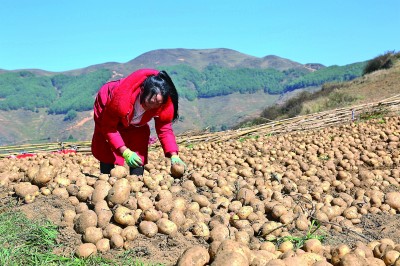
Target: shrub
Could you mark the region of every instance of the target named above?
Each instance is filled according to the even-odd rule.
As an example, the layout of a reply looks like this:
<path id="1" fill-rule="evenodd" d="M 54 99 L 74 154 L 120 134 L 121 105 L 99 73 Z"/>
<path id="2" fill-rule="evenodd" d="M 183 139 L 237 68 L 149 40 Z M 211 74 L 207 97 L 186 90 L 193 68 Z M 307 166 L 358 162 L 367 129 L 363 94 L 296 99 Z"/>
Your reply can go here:
<path id="1" fill-rule="evenodd" d="M 381 69 L 387 69 L 393 66 L 393 61 L 396 56 L 394 51 L 389 51 L 384 54 L 376 57 L 369 61 L 365 67 L 363 71 L 363 75 L 365 75 Z"/>
<path id="2" fill-rule="evenodd" d="M 63 120 L 66 121 L 71 121 L 77 117 L 77 112 L 74 110 L 69 110 L 65 116 Z"/>

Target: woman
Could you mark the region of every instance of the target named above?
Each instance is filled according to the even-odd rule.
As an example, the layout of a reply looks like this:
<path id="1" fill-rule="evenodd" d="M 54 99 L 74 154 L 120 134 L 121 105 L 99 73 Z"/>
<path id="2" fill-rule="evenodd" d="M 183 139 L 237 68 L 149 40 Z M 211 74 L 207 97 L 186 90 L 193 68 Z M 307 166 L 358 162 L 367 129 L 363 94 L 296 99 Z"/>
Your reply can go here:
<path id="1" fill-rule="evenodd" d="M 178 93 L 169 75 L 164 71 L 159 71 L 151 69 L 141 69 L 120 80 L 108 82 L 100 88 L 94 103 L 94 115 L 95 127 L 92 142 L 92 153 L 100 162 L 100 173 L 109 174 L 114 165 L 123 165 L 125 161 L 129 167 L 131 175 L 143 175 L 144 170 L 143 165 L 147 164 L 148 146 L 150 134 L 149 121 L 154 118 L 156 131 L 166 157 L 170 157 L 172 164 L 178 163 L 185 165 L 178 155 L 178 149 L 172 127 L 172 123 L 178 119 Z"/>

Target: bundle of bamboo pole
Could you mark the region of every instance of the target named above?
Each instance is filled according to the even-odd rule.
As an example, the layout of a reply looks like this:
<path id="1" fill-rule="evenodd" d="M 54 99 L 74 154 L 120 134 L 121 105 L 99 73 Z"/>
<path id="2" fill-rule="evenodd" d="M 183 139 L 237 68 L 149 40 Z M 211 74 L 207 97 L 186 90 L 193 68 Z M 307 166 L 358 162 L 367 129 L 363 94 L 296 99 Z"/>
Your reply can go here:
<path id="1" fill-rule="evenodd" d="M 181 134 L 176 137 L 177 143 L 183 145 L 188 145 L 203 142 L 216 142 L 239 138 L 246 135 L 263 134 L 269 134 L 274 135 L 300 131 L 313 130 L 335 125 L 356 121 L 375 114 L 379 114 L 387 116 L 392 115 L 400 115 L 400 94 L 388 98 L 377 102 L 342 108 L 316 113 L 304 115 L 276 121 L 272 121 L 267 123 L 241 129 L 210 133 L 211 132 L 189 132 Z M 72 149 L 82 153 L 90 153 L 91 141 L 82 141 L 80 142 L 60 142 L 54 143 L 32 144 L 9 146 L 0 146 L 0 157 L 5 157 L 16 154 L 27 153 L 53 152 L 68 149 Z M 159 141 L 152 145 L 156 148 L 160 146 Z"/>

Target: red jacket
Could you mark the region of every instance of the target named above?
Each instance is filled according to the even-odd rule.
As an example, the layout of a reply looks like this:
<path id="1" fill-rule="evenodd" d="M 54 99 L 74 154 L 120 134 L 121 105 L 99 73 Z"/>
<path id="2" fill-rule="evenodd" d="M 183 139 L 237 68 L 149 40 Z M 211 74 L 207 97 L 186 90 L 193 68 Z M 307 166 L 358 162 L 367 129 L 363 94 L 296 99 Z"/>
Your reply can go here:
<path id="1" fill-rule="evenodd" d="M 106 83 L 100 89 L 97 95 L 94 105 L 94 115 L 95 127 L 92 142 L 92 153 L 100 162 L 124 165 L 124 159 L 117 149 L 125 145 L 132 150 L 136 152 L 142 158 L 143 162 L 147 163 L 147 155 L 150 130 L 147 123 L 154 117 L 156 131 L 164 151 L 165 155 L 169 157 L 171 152 L 178 152 L 178 149 L 172 127 L 172 121 L 174 113 L 174 108 L 170 98 L 159 109 L 152 109 L 145 112 L 138 126 L 130 124 L 134 114 L 134 103 L 140 92 L 140 86 L 147 77 L 158 74 L 158 70 L 148 69 L 142 69 L 135 72 L 123 79 Z"/>

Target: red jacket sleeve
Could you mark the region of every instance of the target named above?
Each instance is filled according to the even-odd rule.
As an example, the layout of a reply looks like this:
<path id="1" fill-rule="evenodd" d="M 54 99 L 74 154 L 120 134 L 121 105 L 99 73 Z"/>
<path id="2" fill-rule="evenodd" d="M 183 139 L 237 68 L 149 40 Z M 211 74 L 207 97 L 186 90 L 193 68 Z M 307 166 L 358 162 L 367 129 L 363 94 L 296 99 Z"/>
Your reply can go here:
<path id="1" fill-rule="evenodd" d="M 176 142 L 176 140 L 172 127 L 172 122 L 164 122 L 158 117 L 154 117 L 155 123 L 155 128 L 166 157 L 170 157 L 171 156 L 171 152 L 175 152 L 178 153 L 178 146 Z"/>

